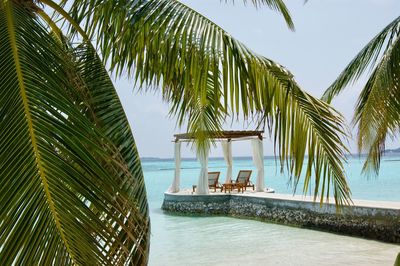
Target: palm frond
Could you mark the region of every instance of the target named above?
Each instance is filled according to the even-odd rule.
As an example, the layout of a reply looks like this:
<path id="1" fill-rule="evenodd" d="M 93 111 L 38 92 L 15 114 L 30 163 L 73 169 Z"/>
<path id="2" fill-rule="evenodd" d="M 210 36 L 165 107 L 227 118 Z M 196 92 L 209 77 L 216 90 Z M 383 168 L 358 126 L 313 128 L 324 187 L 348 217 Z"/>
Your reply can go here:
<path id="1" fill-rule="evenodd" d="M 323 96 L 323 99 L 330 101 L 348 85 L 358 80 L 365 71 L 370 67 L 372 71 L 357 101 L 353 123 L 358 125 L 358 144 L 359 152 L 367 151 L 368 155 L 363 168 L 363 172 L 367 174 L 372 172 L 378 174 L 380 163 L 380 158 L 385 149 L 385 142 L 387 137 L 394 137 L 399 128 L 400 120 L 400 90 L 400 17 L 398 17 L 387 26 L 363 48 L 355 58 L 350 63 L 331 86 L 327 89 Z"/>
<path id="2" fill-rule="evenodd" d="M 368 149 L 368 156 L 363 169 L 364 173 L 369 173 L 372 171 L 377 175 L 380 164 L 380 158 L 385 149 L 385 141 L 388 136 L 394 137 L 398 130 L 400 125 L 400 36 L 398 36 L 391 47 L 387 50 L 379 63 L 375 68 L 358 99 L 353 123 L 358 125 L 358 146 L 360 152 Z"/>
<path id="3" fill-rule="evenodd" d="M 395 19 L 388 25 L 367 44 L 358 54 L 347 66 L 339 76 L 333 83 L 325 92 L 322 99 L 328 102 L 331 102 L 332 98 L 340 93 L 347 85 L 351 84 L 360 78 L 363 73 L 367 70 L 369 66 L 375 67 L 376 62 L 379 60 L 379 56 L 386 54 L 396 40 L 400 33 L 400 17 Z"/>
<path id="4" fill-rule="evenodd" d="M 304 178 L 303 192 L 307 193 L 313 177 L 314 179 L 314 197 L 320 195 L 321 204 L 325 196 L 327 201 L 332 193 L 336 203 L 340 205 L 350 203 L 350 191 L 344 173 L 343 165 L 345 158 L 346 147 L 341 143 L 346 135 L 343 125 L 343 118 L 332 107 L 302 91 L 294 81 L 279 67 L 269 69 L 270 78 L 275 82 L 268 94 L 273 96 L 262 102 L 262 108 L 267 110 L 265 114 L 271 117 L 267 120 L 272 124 L 268 127 L 273 129 L 274 141 L 282 166 L 286 163 L 288 169 L 293 176 L 293 180 L 296 187 L 301 177 Z M 268 78 L 265 84 L 270 84 Z M 333 185 L 333 192 L 329 190 Z M 266 85 L 265 89 L 271 87 Z"/>
<path id="5" fill-rule="evenodd" d="M 75 48 L 70 47 L 68 51 L 72 56 L 70 63 L 72 64 L 69 70 L 69 80 L 73 80 L 73 86 L 74 90 L 70 91 L 72 100 L 80 103 L 81 110 L 112 142 L 112 148 L 113 152 L 112 157 L 117 163 L 119 167 L 120 176 L 123 177 L 119 182 L 121 187 L 129 196 L 129 200 L 138 204 L 140 213 L 139 217 L 148 217 L 144 220 L 138 220 L 144 224 L 136 223 L 134 229 L 140 232 L 141 238 L 138 239 L 137 244 L 130 252 L 132 253 L 128 261 L 136 265 L 142 265 L 147 263 L 148 255 L 150 231 L 147 199 L 142 169 L 139 155 L 129 124 L 122 106 L 112 82 L 100 59 L 93 47 L 89 44 L 82 44 Z M 126 249 L 131 249 L 128 245 Z M 123 235 L 127 232 L 121 232 Z"/>
<path id="6" fill-rule="evenodd" d="M 136 254 L 144 264 L 147 260 L 148 226 L 147 205 L 130 191 L 128 184 L 136 184 L 134 194 L 144 189 L 141 174 L 134 176 L 135 172 L 140 173 L 136 151 L 132 150 L 133 139 L 128 135 L 125 140 L 117 135 L 110 125 L 99 126 L 82 111 L 81 100 L 71 101 L 71 92 L 80 89 L 69 80 L 71 67 L 66 60 L 67 54 L 30 12 L 10 2 L 0 3 L 0 130 L 2 134 L 0 140 L 0 233 L 0 261 L 7 265 L 15 264 L 42 265 L 69 265 L 76 264 L 117 265 L 137 261 Z M 96 110 L 96 117 L 103 123 L 107 123 L 107 117 Z M 126 119 L 116 124 L 127 131 Z M 120 103 L 113 103 L 109 110 L 117 111 Z M 114 159 L 115 155 L 122 155 L 124 160 Z M 134 155 L 123 163 L 129 152 Z M 97 103 L 102 98 L 97 95 Z M 109 92 L 109 100 L 113 98 Z"/>
<path id="7" fill-rule="evenodd" d="M 304 192 L 307 192 L 311 178 L 315 178 L 315 195 L 321 194 L 328 197 L 332 193 L 329 188 L 333 185 L 333 193 L 337 204 L 349 203 L 350 193 L 344 174 L 343 166 L 345 146 L 340 142 L 344 134 L 342 117 L 326 104 L 312 97 L 300 89 L 289 72 L 278 64 L 264 57 L 255 54 L 216 25 L 195 11 L 177 1 L 165 0 L 163 1 L 148 1 L 138 6 L 131 2 L 117 3 L 106 2 L 88 7 L 79 4 L 73 5 L 71 13 L 75 19 L 83 18 L 85 14 L 92 14 L 83 23 L 91 36 L 98 38 L 99 47 L 104 57 L 119 74 L 127 72 L 133 75 L 138 84 L 161 86 L 166 99 L 173 103 L 171 112 L 178 115 L 178 123 L 188 120 L 189 132 L 200 135 L 206 130 L 222 128 L 223 117 L 229 115 L 238 117 L 241 111 L 245 119 L 253 118 L 260 120 L 267 118 L 273 122 L 275 144 L 279 153 L 282 165 L 286 164 L 296 183 L 303 174 L 303 162 L 308 152 Z M 211 108 L 212 112 L 198 112 L 205 107 Z M 196 145 L 207 147 L 204 142 L 199 141 Z"/>
<path id="8" fill-rule="evenodd" d="M 285 4 L 283 0 L 251 0 L 248 2 L 250 2 L 257 8 L 264 6 L 266 6 L 273 10 L 274 10 L 281 14 L 284 18 L 286 22 L 288 27 L 292 30 L 296 29 L 295 28 L 294 24 L 291 17 L 290 13 Z M 249 0 L 244 0 L 242 1 L 246 4 Z M 232 3 L 234 3 L 234 0 L 231 0 Z M 227 0 L 225 0 L 225 2 L 230 2 Z"/>
<path id="9" fill-rule="evenodd" d="M 212 72 L 202 72 L 205 77 L 198 79 L 199 83 L 195 84 L 191 82 L 187 83 L 177 76 L 174 84 L 166 85 L 162 87 L 162 94 L 165 101 L 171 103 L 170 116 L 176 116 L 178 126 L 182 126 L 187 121 L 187 132 L 193 132 L 195 136 L 196 142 L 195 142 L 198 154 L 203 153 L 208 153 L 210 149 L 210 144 L 208 133 L 212 132 L 216 134 L 222 130 L 222 125 L 228 114 L 222 103 L 220 102 L 221 96 L 221 90 L 216 88 L 221 88 L 222 84 L 218 77 L 212 76 Z M 185 83 L 185 86 L 180 85 Z"/>

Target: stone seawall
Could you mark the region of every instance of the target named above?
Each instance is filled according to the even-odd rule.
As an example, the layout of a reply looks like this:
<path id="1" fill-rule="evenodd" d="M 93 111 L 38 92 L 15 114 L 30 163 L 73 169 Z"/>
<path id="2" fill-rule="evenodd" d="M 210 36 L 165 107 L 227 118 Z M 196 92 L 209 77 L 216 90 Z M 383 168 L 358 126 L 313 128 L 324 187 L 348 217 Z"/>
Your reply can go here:
<path id="1" fill-rule="evenodd" d="M 165 193 L 162 209 L 169 212 L 182 214 L 223 215 L 246 218 L 251 218 L 263 221 L 314 229 L 354 236 L 369 238 L 391 243 L 400 243 L 400 209 L 356 205 L 344 207 L 339 215 L 334 204 L 326 204 L 325 202 L 321 208 L 320 205 L 309 200 L 293 200 L 285 198 L 271 197 L 260 197 L 243 194 L 188 195 Z"/>

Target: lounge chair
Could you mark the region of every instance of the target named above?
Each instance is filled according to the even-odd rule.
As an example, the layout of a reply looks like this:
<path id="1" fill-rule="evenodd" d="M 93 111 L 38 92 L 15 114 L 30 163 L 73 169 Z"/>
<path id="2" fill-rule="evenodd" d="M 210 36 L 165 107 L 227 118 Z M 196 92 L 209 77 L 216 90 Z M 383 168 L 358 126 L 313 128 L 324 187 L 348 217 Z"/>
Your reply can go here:
<path id="1" fill-rule="evenodd" d="M 247 187 L 252 187 L 254 191 L 255 187 L 254 185 L 250 180 L 252 170 L 240 170 L 237 177 L 235 181 L 231 181 L 222 185 L 221 192 L 223 191 L 227 192 L 228 190 L 229 194 L 233 189 L 237 189 L 239 193 L 241 190 L 242 194 Z"/>
<path id="2" fill-rule="evenodd" d="M 213 188 L 215 193 L 217 188 L 221 188 L 221 184 L 218 182 L 220 174 L 220 172 L 208 172 L 208 185 L 210 189 Z M 195 190 L 197 187 L 197 185 L 193 185 L 192 188 L 193 188 L 193 192 L 195 192 Z"/>
<path id="3" fill-rule="evenodd" d="M 240 170 L 236 179 L 236 181 L 232 182 L 236 185 L 234 186 L 240 190 L 241 188 L 243 193 L 243 188 L 245 191 L 247 187 L 252 187 L 254 191 L 255 187 L 254 184 L 250 181 L 251 173 L 252 175 L 252 170 Z"/>

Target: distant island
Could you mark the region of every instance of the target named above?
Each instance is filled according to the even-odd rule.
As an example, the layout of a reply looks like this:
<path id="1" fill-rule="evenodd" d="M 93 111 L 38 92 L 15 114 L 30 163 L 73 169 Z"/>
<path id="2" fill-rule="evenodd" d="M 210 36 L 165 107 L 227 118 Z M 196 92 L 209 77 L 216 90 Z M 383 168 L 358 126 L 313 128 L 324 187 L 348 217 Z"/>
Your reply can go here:
<path id="1" fill-rule="evenodd" d="M 161 160 L 161 158 L 157 157 L 140 157 L 140 160 L 143 161 L 152 161 Z"/>
<path id="2" fill-rule="evenodd" d="M 400 148 L 396 148 L 398 149 L 386 149 L 385 152 L 387 154 L 396 153 L 400 153 Z"/>

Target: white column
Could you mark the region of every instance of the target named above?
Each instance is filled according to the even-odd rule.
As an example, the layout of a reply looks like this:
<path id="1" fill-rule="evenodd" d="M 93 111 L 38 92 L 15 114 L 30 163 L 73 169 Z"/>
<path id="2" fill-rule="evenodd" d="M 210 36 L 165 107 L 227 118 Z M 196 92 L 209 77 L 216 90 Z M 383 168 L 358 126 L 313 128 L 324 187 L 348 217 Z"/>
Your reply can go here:
<path id="1" fill-rule="evenodd" d="M 202 151 L 196 153 L 199 161 L 201 165 L 201 169 L 200 173 L 196 190 L 196 194 L 200 194 L 202 195 L 209 194 L 208 179 L 208 152 Z"/>
<path id="2" fill-rule="evenodd" d="M 251 140 L 252 144 L 253 154 L 253 160 L 257 170 L 256 191 L 260 192 L 264 191 L 265 186 L 264 177 L 264 167 L 263 146 L 263 142 L 258 137 L 257 139 L 253 139 Z"/>
<path id="3" fill-rule="evenodd" d="M 175 173 L 174 177 L 173 182 L 168 191 L 172 193 L 176 193 L 179 192 L 180 188 L 180 174 L 181 156 L 181 142 L 177 141 L 176 143 L 175 141 L 174 149 L 175 167 Z"/>
<path id="4" fill-rule="evenodd" d="M 232 176 L 232 161 L 233 163 L 232 156 L 232 142 L 228 140 L 223 140 L 221 142 L 223 153 L 224 158 L 227 166 L 227 172 L 226 176 L 225 183 L 227 183 L 231 182 Z"/>

